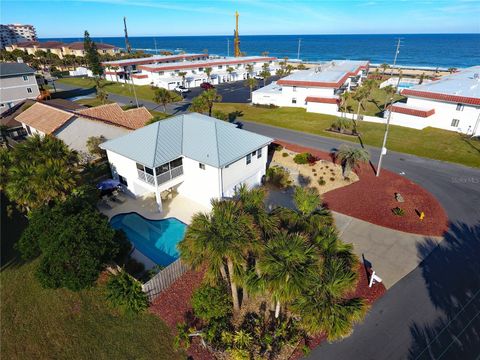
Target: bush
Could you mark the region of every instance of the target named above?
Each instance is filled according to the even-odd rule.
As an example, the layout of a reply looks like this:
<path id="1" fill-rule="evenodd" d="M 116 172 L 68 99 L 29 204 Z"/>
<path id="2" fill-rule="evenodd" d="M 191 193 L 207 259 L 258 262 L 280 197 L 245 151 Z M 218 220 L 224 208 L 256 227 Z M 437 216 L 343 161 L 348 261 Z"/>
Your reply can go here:
<path id="1" fill-rule="evenodd" d="M 224 285 L 213 287 L 207 284 L 206 284 L 199 287 L 194 293 L 191 301 L 192 307 L 196 316 L 205 321 L 209 321 L 213 319 L 229 317 L 231 313 L 232 304 L 231 303 L 229 293 Z"/>
<path id="2" fill-rule="evenodd" d="M 139 262 L 133 258 L 129 258 L 126 263 L 125 266 L 125 271 L 132 275 L 136 277 L 140 276 L 144 271 L 145 267 L 143 263 Z"/>
<path id="3" fill-rule="evenodd" d="M 329 180 L 333 182 L 334 180 L 335 182 L 335 178 L 334 177 L 330 177 L 330 179 Z"/>
<path id="4" fill-rule="evenodd" d="M 290 155 L 288 153 L 284 152 L 283 154 L 282 152 L 282 157 L 287 157 Z"/>
<path id="5" fill-rule="evenodd" d="M 280 188 L 284 188 L 290 185 L 290 176 L 289 171 L 279 166 L 272 166 L 267 169 L 266 174 L 266 181 L 273 185 Z"/>
<path id="6" fill-rule="evenodd" d="M 396 216 L 403 216 L 405 215 L 405 211 L 401 208 L 400 207 L 396 207 L 392 209 L 392 213 Z"/>
<path id="7" fill-rule="evenodd" d="M 118 274 L 110 277 L 107 283 L 107 298 L 111 303 L 113 305 L 120 308 L 125 313 L 139 313 L 145 311 L 148 306 L 148 302 L 147 295 L 143 292 L 141 284 L 134 278 L 124 271 L 122 271 Z"/>
<path id="8" fill-rule="evenodd" d="M 320 186 L 324 186 L 326 183 L 327 182 L 323 179 L 320 179 L 319 178 L 318 183 Z"/>
<path id="9" fill-rule="evenodd" d="M 223 112 L 219 110 L 213 110 L 212 115 L 212 117 L 225 121 L 227 121 L 229 118 L 229 114 Z"/>
<path id="10" fill-rule="evenodd" d="M 282 151 L 284 148 L 282 145 L 278 144 L 273 144 L 274 150 L 277 151 Z"/>
<path id="11" fill-rule="evenodd" d="M 306 153 L 302 153 L 295 155 L 294 160 L 295 163 L 300 164 L 307 164 L 314 165 L 318 159 L 316 157 L 309 153 L 305 152 Z"/>
<path id="12" fill-rule="evenodd" d="M 263 104 L 253 104 L 254 108 L 255 107 L 261 108 L 274 109 L 279 107 L 273 104 L 267 104 L 269 105 Z"/>

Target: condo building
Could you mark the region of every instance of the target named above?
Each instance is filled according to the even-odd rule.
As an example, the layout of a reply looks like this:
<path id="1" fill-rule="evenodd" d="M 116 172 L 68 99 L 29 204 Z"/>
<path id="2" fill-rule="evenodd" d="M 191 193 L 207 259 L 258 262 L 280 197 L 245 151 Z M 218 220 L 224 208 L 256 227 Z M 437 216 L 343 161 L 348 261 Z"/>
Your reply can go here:
<path id="1" fill-rule="evenodd" d="M 37 37 L 35 28 L 31 25 L 15 24 L 9 24 L 5 25 L 1 24 L 0 27 L 0 49 L 5 49 L 8 45 L 28 41 L 36 41 Z"/>
<path id="2" fill-rule="evenodd" d="M 52 53 L 56 55 L 61 59 L 63 59 L 65 55 L 72 55 L 81 57 L 85 56 L 84 43 L 82 42 L 65 43 L 58 41 L 48 41 L 44 42 L 32 41 L 26 41 L 6 46 L 6 51 L 11 51 L 18 49 L 26 52 L 29 54 L 34 55 L 39 50 Z M 120 49 L 112 45 L 101 43 L 96 43 L 97 50 L 99 54 L 104 55 L 108 54 L 113 55 L 120 53 Z"/>

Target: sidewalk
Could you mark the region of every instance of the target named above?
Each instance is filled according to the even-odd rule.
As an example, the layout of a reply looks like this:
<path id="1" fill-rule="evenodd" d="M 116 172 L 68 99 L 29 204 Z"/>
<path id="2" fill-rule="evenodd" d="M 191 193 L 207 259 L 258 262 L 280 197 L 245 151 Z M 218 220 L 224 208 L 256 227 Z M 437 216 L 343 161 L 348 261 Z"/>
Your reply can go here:
<path id="1" fill-rule="evenodd" d="M 382 279 L 385 286 L 388 289 L 417 267 L 444 238 L 441 237 L 417 235 L 403 232 L 379 226 L 336 212 L 332 212 L 338 230 L 341 238 L 345 242 L 353 244 L 355 252 L 361 261 L 364 259 L 369 262 L 376 273 Z M 418 250 L 421 245 L 422 253 Z"/>

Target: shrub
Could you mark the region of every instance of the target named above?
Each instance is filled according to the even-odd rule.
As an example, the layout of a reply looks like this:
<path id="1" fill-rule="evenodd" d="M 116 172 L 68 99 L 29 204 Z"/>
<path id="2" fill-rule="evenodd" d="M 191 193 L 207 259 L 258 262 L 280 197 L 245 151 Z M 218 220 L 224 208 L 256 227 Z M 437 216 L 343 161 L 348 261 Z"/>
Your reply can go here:
<path id="1" fill-rule="evenodd" d="M 213 110 L 212 115 L 212 117 L 222 120 L 227 121 L 229 118 L 229 114 L 223 112 L 219 110 Z"/>
<path id="2" fill-rule="evenodd" d="M 309 161 L 309 157 L 311 157 L 311 154 L 304 152 L 305 153 L 300 153 L 296 155 L 295 154 L 294 161 L 295 163 L 300 164 L 307 164 Z"/>
<path id="3" fill-rule="evenodd" d="M 319 178 L 318 183 L 320 186 L 324 186 L 326 183 L 324 179 L 320 179 Z"/>
<path id="4" fill-rule="evenodd" d="M 266 181 L 273 185 L 280 188 L 284 188 L 288 186 L 290 183 L 290 176 L 289 171 L 279 166 L 272 166 L 267 169 L 266 174 Z"/>
<path id="5" fill-rule="evenodd" d="M 279 152 L 283 150 L 284 148 L 282 145 L 278 144 L 273 144 L 274 148 L 275 151 L 279 151 Z"/>
<path id="6" fill-rule="evenodd" d="M 228 317 L 231 313 L 232 304 L 231 303 L 228 291 L 224 285 L 213 287 L 207 284 L 206 284 L 199 287 L 193 294 L 191 303 L 196 316 L 203 320 L 208 321 L 212 319 Z"/>
<path id="7" fill-rule="evenodd" d="M 333 182 L 334 180 L 335 182 L 335 178 L 334 177 L 330 177 L 330 179 L 329 180 Z"/>
<path id="8" fill-rule="evenodd" d="M 288 153 L 284 152 L 283 154 L 282 152 L 282 157 L 287 157 L 290 155 Z"/>
<path id="9" fill-rule="evenodd" d="M 141 283 L 136 280 L 125 271 L 121 271 L 119 274 L 111 276 L 107 283 L 107 298 L 111 303 L 113 305 L 120 308 L 125 313 L 139 313 L 145 311 L 148 306 L 148 301 L 147 296 L 142 289 Z"/>
<path id="10" fill-rule="evenodd" d="M 405 211 L 401 208 L 400 207 L 396 207 L 392 209 L 392 213 L 396 216 L 403 216 L 405 215 Z"/>

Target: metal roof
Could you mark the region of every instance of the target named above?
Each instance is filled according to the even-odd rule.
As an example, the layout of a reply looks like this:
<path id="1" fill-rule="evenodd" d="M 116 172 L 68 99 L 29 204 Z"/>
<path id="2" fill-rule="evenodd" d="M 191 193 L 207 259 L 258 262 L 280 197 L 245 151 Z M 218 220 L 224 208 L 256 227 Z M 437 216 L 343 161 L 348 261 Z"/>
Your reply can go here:
<path id="1" fill-rule="evenodd" d="M 101 144 L 102 148 L 121 155 L 151 168 L 156 167 L 182 156 L 219 168 L 223 167 L 240 159 L 250 153 L 272 142 L 273 139 L 244 130 L 240 129 L 234 124 L 196 113 L 189 113 L 162 120 L 132 132 L 126 135 Z"/>
<path id="2" fill-rule="evenodd" d="M 0 77 L 15 76 L 23 75 L 28 74 L 34 74 L 34 70 L 24 63 L 0 63 Z"/>

